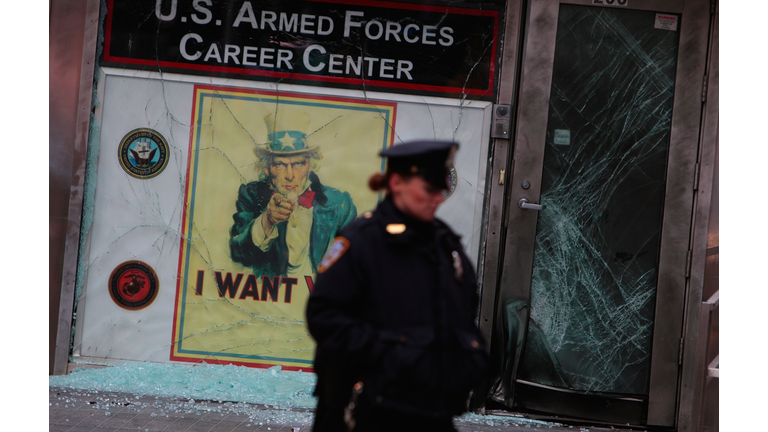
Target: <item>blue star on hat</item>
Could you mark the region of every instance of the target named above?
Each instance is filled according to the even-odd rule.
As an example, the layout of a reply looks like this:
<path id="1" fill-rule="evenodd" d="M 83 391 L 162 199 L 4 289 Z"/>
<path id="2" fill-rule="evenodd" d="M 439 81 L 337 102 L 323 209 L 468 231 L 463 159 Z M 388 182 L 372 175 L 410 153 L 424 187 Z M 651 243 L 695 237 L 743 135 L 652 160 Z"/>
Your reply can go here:
<path id="1" fill-rule="evenodd" d="M 307 146 L 307 134 L 304 132 L 309 122 L 308 116 L 304 113 L 292 113 L 290 117 L 282 116 L 280 125 L 276 120 L 274 115 L 270 114 L 264 117 L 268 132 L 267 136 L 268 142 L 257 146 L 256 153 L 260 155 L 269 154 L 280 156 L 290 156 L 310 152 L 316 150 L 319 146 Z M 291 124 L 286 128 L 286 121 Z"/>

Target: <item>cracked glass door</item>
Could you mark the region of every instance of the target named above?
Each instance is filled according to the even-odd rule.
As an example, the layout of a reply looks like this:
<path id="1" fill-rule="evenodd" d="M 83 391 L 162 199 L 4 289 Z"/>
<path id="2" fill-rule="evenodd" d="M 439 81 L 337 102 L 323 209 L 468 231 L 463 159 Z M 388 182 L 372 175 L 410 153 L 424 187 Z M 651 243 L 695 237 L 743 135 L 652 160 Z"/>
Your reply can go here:
<path id="1" fill-rule="evenodd" d="M 494 333 L 496 368 L 501 371 L 492 384 L 490 399 L 508 408 L 549 415 L 559 415 L 625 424 L 648 424 L 654 336 L 656 313 L 668 173 L 677 169 L 669 155 L 680 38 L 682 4 L 645 2 L 640 11 L 618 0 L 603 8 L 607 1 L 535 2 L 530 5 L 530 23 L 523 63 L 513 177 L 510 188 L 506 264 L 503 271 Z"/>
<path id="2" fill-rule="evenodd" d="M 535 240 L 528 343 L 521 359 L 518 379 L 582 391 L 645 394 L 647 389 L 660 236 L 678 40 L 677 32 L 654 29 L 655 12 L 560 5 L 542 178 L 540 203 L 547 208 L 539 213 Z M 548 370 L 541 370 L 542 359 L 551 359 Z"/>

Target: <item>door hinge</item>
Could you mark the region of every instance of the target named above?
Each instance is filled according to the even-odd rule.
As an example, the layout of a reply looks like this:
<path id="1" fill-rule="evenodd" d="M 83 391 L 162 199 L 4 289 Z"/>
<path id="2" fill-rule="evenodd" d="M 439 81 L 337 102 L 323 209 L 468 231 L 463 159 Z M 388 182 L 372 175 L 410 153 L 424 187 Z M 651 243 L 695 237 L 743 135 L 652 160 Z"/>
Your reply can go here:
<path id="1" fill-rule="evenodd" d="M 701 100 L 702 102 L 706 102 L 707 97 L 708 83 L 708 76 L 704 74 L 703 81 L 702 91 Z"/>
<path id="2" fill-rule="evenodd" d="M 695 169 L 695 175 L 693 189 L 695 191 L 697 191 L 699 186 L 700 170 L 700 164 L 696 162 Z"/>
<path id="3" fill-rule="evenodd" d="M 686 262 L 685 277 L 685 278 L 689 278 L 690 276 L 691 269 L 692 263 L 692 252 L 689 250 L 687 254 Z"/>
<path id="4" fill-rule="evenodd" d="M 499 185 L 503 185 L 505 181 L 505 171 L 503 168 L 499 173 L 499 179 L 498 183 Z"/>
<path id="5" fill-rule="evenodd" d="M 684 338 L 681 338 L 679 344 L 679 350 L 678 361 L 678 365 L 682 365 L 683 356 L 684 348 Z"/>

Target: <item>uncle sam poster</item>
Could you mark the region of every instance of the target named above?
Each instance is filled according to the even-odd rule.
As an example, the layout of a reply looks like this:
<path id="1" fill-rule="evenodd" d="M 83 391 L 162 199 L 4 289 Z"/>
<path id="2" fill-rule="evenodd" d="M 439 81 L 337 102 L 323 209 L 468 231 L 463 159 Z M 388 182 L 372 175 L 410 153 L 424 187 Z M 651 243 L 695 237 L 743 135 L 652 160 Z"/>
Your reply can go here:
<path id="1" fill-rule="evenodd" d="M 393 144 L 397 103 L 338 97 L 196 85 L 194 92 L 179 267 L 170 360 L 268 367 L 278 365 L 289 370 L 311 370 L 315 345 L 306 328 L 304 313 L 308 296 L 312 290 L 316 269 L 339 229 L 365 211 L 374 209 L 380 197 L 367 188 L 367 179 L 372 173 L 383 170 L 383 162 L 376 154 Z"/>

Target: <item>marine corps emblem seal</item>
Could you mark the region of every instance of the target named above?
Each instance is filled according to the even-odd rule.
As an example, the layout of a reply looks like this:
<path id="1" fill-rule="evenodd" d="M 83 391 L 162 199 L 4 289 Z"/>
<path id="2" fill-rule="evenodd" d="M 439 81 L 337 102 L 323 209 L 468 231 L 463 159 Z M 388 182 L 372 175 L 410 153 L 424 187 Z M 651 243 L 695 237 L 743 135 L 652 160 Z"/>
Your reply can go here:
<path id="1" fill-rule="evenodd" d="M 143 262 L 139 261 L 128 261 L 119 265 L 112 273 L 109 280 L 109 292 L 114 302 L 119 306 L 125 309 L 132 310 L 140 310 L 150 305 L 156 297 L 159 285 L 157 276 L 153 269 Z"/>

